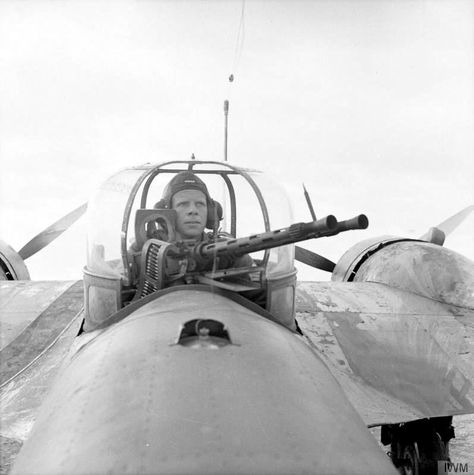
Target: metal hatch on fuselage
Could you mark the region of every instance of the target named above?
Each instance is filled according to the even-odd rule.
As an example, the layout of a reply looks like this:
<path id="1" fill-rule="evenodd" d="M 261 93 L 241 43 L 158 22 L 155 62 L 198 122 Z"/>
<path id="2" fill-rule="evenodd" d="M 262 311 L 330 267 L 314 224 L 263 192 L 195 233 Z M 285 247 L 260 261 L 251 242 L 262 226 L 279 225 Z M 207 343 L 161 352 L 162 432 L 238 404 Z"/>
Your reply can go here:
<path id="1" fill-rule="evenodd" d="M 89 202 L 88 217 L 88 243 L 87 264 L 84 271 L 86 330 L 91 330 L 102 324 L 109 317 L 138 297 L 137 290 L 144 270 L 139 264 L 144 243 L 148 238 L 148 226 L 155 216 L 162 214 L 155 206 L 162 196 L 166 184 L 179 172 L 190 170 L 206 183 L 211 197 L 223 207 L 223 217 L 218 230 L 218 236 L 241 237 L 285 227 L 292 223 L 292 210 L 285 192 L 270 178 L 262 172 L 242 168 L 221 162 L 189 160 L 167 162 L 157 165 L 148 165 L 122 170 L 103 183 Z M 240 292 L 249 299 L 258 294 L 260 303 L 276 320 L 294 330 L 294 303 L 296 279 L 294 264 L 294 244 L 289 244 L 263 251 L 251 253 L 254 264 L 250 269 L 227 269 L 223 272 L 201 272 L 197 281 L 215 287 L 239 291 L 239 287 L 232 283 L 232 278 L 246 273 L 251 276 L 251 284 L 254 291 Z M 205 231 L 215 235 L 217 229 Z"/>

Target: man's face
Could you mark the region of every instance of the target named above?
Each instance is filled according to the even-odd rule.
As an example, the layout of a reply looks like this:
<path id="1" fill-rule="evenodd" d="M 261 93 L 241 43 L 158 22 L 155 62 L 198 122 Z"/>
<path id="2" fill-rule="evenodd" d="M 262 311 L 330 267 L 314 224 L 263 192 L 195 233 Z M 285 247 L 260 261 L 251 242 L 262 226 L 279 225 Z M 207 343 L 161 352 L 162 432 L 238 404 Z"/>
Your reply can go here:
<path id="1" fill-rule="evenodd" d="M 178 239 L 199 239 L 204 230 L 207 219 L 207 204 L 206 197 L 202 191 L 192 190 L 183 190 L 176 193 L 172 198 L 171 207 L 177 211 L 177 219 L 176 230 L 178 235 Z"/>

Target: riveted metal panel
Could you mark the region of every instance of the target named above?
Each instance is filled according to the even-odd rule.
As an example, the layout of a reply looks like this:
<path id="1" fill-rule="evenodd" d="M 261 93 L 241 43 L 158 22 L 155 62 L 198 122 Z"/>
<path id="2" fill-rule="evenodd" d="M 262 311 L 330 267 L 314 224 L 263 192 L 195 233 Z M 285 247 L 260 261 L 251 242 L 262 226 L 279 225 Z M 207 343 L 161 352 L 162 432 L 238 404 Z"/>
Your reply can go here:
<path id="1" fill-rule="evenodd" d="M 123 320 L 102 331 L 79 350 L 51 393 L 31 437 L 20 454 L 14 473 L 26 473 L 33 469 L 38 473 L 121 473 L 251 474 L 332 473 L 397 473 L 381 450 L 319 357 L 300 336 L 222 296 L 208 292 L 180 290 L 151 301 Z M 197 318 L 219 320 L 227 327 L 232 344 L 215 349 L 185 347 L 176 343 L 182 323 Z"/>

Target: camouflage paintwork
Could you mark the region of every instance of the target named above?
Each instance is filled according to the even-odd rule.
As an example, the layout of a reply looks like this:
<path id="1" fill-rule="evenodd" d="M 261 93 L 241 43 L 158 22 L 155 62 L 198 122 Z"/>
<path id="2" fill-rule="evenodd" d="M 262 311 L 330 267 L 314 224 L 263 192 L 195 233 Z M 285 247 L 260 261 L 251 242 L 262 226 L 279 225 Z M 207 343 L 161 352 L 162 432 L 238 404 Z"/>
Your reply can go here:
<path id="1" fill-rule="evenodd" d="M 472 310 L 445 304 L 382 284 L 370 282 L 299 283 L 297 294 L 297 317 L 299 324 L 309 341 L 320 353 L 344 389 L 348 397 L 368 425 L 405 421 L 434 416 L 470 413 L 474 411 L 474 391 L 472 384 L 474 377 L 474 314 Z"/>

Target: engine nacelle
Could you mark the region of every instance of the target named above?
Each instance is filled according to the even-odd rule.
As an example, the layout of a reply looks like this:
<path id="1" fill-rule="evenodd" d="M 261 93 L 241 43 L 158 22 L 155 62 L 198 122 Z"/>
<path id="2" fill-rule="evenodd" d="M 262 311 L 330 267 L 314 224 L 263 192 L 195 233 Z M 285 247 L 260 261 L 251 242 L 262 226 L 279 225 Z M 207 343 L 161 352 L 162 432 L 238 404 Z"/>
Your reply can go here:
<path id="1" fill-rule="evenodd" d="M 0 280 L 30 280 L 29 272 L 21 256 L 9 245 L 0 239 Z"/>
<path id="2" fill-rule="evenodd" d="M 352 248 L 344 254 L 335 267 L 332 278 L 333 281 L 376 282 L 381 283 L 439 301 L 447 304 L 474 309 L 474 262 L 456 252 L 438 245 L 422 241 L 386 236 L 380 238 L 363 241 Z"/>

